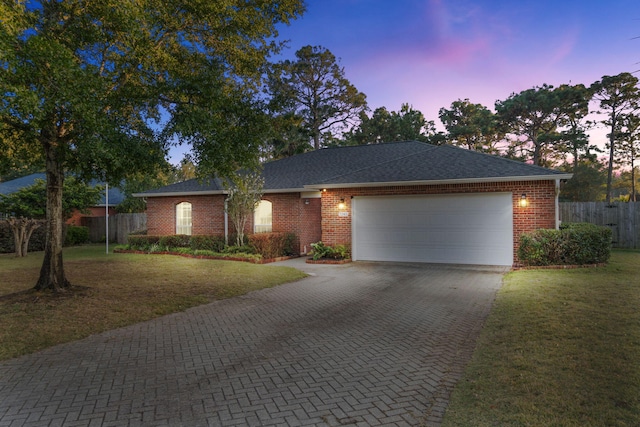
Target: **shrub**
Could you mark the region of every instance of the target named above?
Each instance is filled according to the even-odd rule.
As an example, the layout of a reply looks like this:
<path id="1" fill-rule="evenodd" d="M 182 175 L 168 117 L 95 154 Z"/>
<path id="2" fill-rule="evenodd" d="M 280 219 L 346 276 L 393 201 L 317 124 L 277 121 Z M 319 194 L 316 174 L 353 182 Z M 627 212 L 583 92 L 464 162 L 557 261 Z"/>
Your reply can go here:
<path id="1" fill-rule="evenodd" d="M 294 248 L 296 241 L 296 236 L 292 233 L 260 233 L 250 235 L 248 239 L 249 241 L 249 245 L 255 248 L 255 252 L 262 255 L 263 258 L 268 259 L 292 255 L 295 253 Z"/>
<path id="2" fill-rule="evenodd" d="M 607 262 L 610 256 L 611 248 L 611 229 L 586 223 L 563 224 L 560 230 L 541 229 L 530 233 L 526 233 L 521 236 L 520 245 L 518 251 L 518 257 L 523 264 L 535 266 L 554 265 L 580 265 Z"/>
<path id="3" fill-rule="evenodd" d="M 317 260 L 322 258 L 343 259 L 347 259 L 350 257 L 350 253 L 349 248 L 345 245 L 336 245 L 333 247 L 324 244 L 324 243 L 320 241 L 312 244 L 311 243 L 313 260 Z"/>
<path id="4" fill-rule="evenodd" d="M 222 252 L 224 254 L 237 254 L 241 253 L 250 254 L 255 254 L 255 250 L 253 247 L 249 246 L 226 246 Z"/>
<path id="5" fill-rule="evenodd" d="M 169 235 L 165 236 L 161 236 L 159 240 L 159 244 L 166 247 L 170 248 L 189 247 L 189 242 L 190 236 L 186 235 Z"/>
<path id="6" fill-rule="evenodd" d="M 209 250 L 217 252 L 221 252 L 225 246 L 225 241 L 224 236 L 196 235 L 192 235 L 189 241 L 189 245 L 191 249 L 196 250 Z"/>
<path id="7" fill-rule="evenodd" d="M 66 229 L 66 233 L 64 243 L 65 246 L 73 246 L 83 244 L 89 242 L 89 228 L 84 226 L 75 226 L 69 225 Z"/>
<path id="8" fill-rule="evenodd" d="M 128 245 L 129 249 L 133 250 L 137 250 L 146 251 L 150 249 L 151 245 L 159 243 L 160 236 L 139 235 L 128 235 Z"/>
<path id="9" fill-rule="evenodd" d="M 0 221 L 0 253 L 14 253 L 15 251 L 14 238 L 12 230 L 7 221 Z M 38 251 L 43 251 L 45 247 L 46 235 L 46 228 L 44 224 L 34 231 L 29 241 L 28 252 Z"/>

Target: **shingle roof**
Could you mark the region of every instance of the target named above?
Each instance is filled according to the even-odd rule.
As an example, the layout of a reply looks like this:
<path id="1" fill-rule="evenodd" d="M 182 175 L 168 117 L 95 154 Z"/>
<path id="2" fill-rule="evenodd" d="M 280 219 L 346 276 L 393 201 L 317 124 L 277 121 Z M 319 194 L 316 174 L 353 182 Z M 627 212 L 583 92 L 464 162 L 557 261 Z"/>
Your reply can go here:
<path id="1" fill-rule="evenodd" d="M 406 183 L 417 184 L 469 181 L 500 181 L 518 179 L 566 179 L 571 177 L 566 173 L 447 145 L 437 146 L 415 141 L 331 148 L 318 150 L 271 162 L 264 164 L 263 175 L 265 181 L 264 190 L 268 192 L 285 191 L 301 191 L 325 187 L 362 186 Z M 175 194 L 196 193 L 223 193 L 224 189 L 219 179 L 206 182 L 193 180 L 171 185 L 139 194 L 147 197 Z"/>
<path id="2" fill-rule="evenodd" d="M 0 183 L 0 194 L 11 194 L 23 188 L 34 184 L 37 179 L 46 180 L 46 173 L 35 173 L 20 178 Z M 119 188 L 110 186 L 108 191 L 109 197 L 109 206 L 114 206 L 120 204 L 124 199 L 124 195 Z M 104 206 L 106 201 L 103 193 L 99 202 L 96 206 Z M 96 181 L 92 181 L 90 185 L 104 185 L 103 183 L 99 183 Z"/>

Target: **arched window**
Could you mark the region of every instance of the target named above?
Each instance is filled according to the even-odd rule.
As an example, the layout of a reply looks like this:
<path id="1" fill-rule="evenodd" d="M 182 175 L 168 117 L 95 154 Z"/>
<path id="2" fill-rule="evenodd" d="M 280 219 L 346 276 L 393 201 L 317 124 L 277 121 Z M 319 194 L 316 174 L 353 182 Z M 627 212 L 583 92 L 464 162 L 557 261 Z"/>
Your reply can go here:
<path id="1" fill-rule="evenodd" d="M 263 233 L 272 231 L 272 202 L 265 200 L 261 200 L 256 207 L 254 211 L 254 233 Z"/>
<path id="2" fill-rule="evenodd" d="M 183 202 L 176 205 L 176 234 L 192 235 L 192 204 L 188 202 Z"/>

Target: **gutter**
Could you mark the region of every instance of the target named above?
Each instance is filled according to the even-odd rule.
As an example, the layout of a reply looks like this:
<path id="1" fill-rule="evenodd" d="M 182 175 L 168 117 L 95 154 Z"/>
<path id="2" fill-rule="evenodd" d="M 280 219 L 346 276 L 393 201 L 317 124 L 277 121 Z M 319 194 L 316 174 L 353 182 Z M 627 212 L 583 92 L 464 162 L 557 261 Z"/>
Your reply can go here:
<path id="1" fill-rule="evenodd" d="M 446 179 L 438 180 L 392 181 L 394 182 L 371 182 L 359 183 L 315 184 L 305 185 L 305 189 L 314 189 L 318 190 L 325 189 L 354 188 L 388 187 L 393 186 L 417 186 L 428 185 L 459 184 L 504 182 L 533 181 L 554 180 L 559 182 L 559 180 L 569 180 L 574 174 L 557 174 L 555 175 L 527 176 L 493 177 L 481 178 Z"/>

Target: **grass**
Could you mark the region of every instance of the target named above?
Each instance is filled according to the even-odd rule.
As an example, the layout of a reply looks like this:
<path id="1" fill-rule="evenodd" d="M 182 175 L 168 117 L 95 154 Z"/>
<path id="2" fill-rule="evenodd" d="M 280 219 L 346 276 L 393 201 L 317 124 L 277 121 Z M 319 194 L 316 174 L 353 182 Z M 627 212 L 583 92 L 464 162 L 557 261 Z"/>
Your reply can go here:
<path id="1" fill-rule="evenodd" d="M 50 292 L 37 292 L 31 289 L 37 280 L 43 253 L 31 253 L 25 258 L 16 258 L 11 255 L 0 255 L 0 361 L 34 352 L 50 346 L 83 338 L 93 334 L 147 320 L 216 300 L 240 295 L 255 290 L 274 286 L 302 278 L 306 275 L 294 268 L 225 261 L 195 259 L 163 255 L 105 254 L 104 246 L 85 246 L 65 249 L 64 258 L 66 275 L 74 286 L 68 291 L 57 295 Z"/>
<path id="2" fill-rule="evenodd" d="M 443 423 L 444 427 L 467 426 L 640 426 L 640 274 L 640 251 L 615 251 L 608 267 L 568 270 L 527 270 L 511 272 L 507 275 L 479 340 L 472 360 L 454 391 Z"/>

